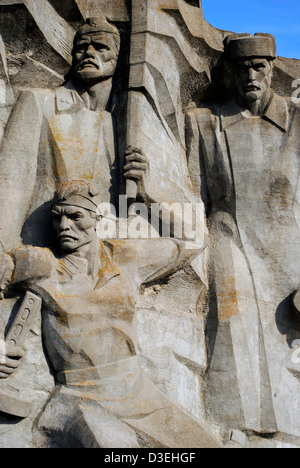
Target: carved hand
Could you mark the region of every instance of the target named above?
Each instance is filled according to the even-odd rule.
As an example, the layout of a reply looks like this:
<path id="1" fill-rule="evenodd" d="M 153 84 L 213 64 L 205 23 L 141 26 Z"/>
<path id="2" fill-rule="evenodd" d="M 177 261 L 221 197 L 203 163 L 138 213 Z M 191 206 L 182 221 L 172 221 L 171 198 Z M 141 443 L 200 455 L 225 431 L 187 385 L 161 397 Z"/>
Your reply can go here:
<path id="1" fill-rule="evenodd" d="M 14 270 L 14 263 L 11 257 L 5 253 L 1 253 L 0 256 L 0 299 L 3 299 L 4 295 L 4 292 L 11 281 Z"/>
<path id="2" fill-rule="evenodd" d="M 20 348 L 16 347 L 12 348 L 6 348 L 5 343 L 1 340 L 0 347 L 0 380 L 6 379 L 15 372 L 18 368 L 20 364 L 20 360 L 24 355 L 24 351 Z"/>
<path id="3" fill-rule="evenodd" d="M 300 290 L 298 291 L 294 294 L 292 301 L 293 299 L 293 303 L 296 309 L 299 313 L 300 315 Z"/>
<path id="4" fill-rule="evenodd" d="M 146 157 L 141 149 L 131 146 L 129 146 L 125 153 L 125 158 L 124 175 L 125 179 L 130 180 L 134 180 L 137 185 L 137 195 L 145 200 L 149 197 L 147 197 L 149 182 L 149 162 L 147 157 Z"/>

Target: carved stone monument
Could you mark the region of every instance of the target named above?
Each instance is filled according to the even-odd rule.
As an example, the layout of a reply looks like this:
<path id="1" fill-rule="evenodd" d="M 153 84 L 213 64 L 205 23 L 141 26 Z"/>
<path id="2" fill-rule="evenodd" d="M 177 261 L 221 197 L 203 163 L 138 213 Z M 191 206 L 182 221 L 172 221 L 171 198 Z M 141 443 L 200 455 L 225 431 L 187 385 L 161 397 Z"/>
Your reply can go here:
<path id="1" fill-rule="evenodd" d="M 271 34 L 236 34 L 215 29 L 205 21 L 199 0 L 50 0 L 1 0 L 0 5 L 0 285 L 0 448 L 275 448 L 300 446 L 300 333 L 299 266 L 300 262 L 299 203 L 300 107 L 293 95 L 293 82 L 300 77 L 300 61 L 277 57 L 276 40 Z"/>
<path id="2" fill-rule="evenodd" d="M 206 198 L 208 221 L 211 238 L 212 273 L 214 285 L 211 306 L 215 311 L 215 317 L 211 316 L 211 321 L 217 320 L 218 325 L 208 338 L 214 341 L 211 365 L 206 376 L 207 408 L 212 417 L 221 420 L 228 416 L 234 426 L 266 434 L 279 432 L 298 434 L 297 399 L 297 370 L 292 361 L 289 346 L 281 340 L 284 328 L 297 337 L 297 328 L 292 332 L 288 298 L 298 287 L 297 273 L 299 258 L 299 229 L 297 211 L 299 164 L 299 107 L 291 101 L 277 95 L 270 89 L 276 53 L 276 45 L 273 36 L 258 34 L 229 36 L 225 43 L 226 66 L 233 69 L 232 95 L 227 101 L 191 111 L 187 117 L 191 151 L 188 157 L 192 168 L 200 164 L 204 174 L 195 181 Z M 216 410 L 219 401 L 223 401 L 222 411 Z M 287 407 L 290 414 L 286 418 Z"/>

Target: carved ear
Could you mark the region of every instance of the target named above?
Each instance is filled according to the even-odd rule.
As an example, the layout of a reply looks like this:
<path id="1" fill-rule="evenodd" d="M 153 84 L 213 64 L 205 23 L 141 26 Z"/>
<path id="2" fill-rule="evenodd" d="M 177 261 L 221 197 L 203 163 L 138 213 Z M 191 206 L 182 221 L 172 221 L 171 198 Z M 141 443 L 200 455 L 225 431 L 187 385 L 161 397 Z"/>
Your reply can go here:
<path id="1" fill-rule="evenodd" d="M 98 195 L 98 190 L 93 187 L 90 187 L 89 191 L 89 195 L 92 197 L 94 197 Z"/>
<path id="2" fill-rule="evenodd" d="M 95 230 L 97 230 L 97 223 L 99 223 L 102 217 L 102 215 L 93 213 L 91 213 L 91 217 L 95 220 Z"/>

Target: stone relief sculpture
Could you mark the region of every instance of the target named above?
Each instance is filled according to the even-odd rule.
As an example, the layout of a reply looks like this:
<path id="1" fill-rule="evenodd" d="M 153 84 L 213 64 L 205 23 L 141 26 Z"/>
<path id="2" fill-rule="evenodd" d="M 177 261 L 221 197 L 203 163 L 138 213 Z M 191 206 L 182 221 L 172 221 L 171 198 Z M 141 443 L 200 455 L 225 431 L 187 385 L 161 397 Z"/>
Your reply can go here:
<path id="1" fill-rule="evenodd" d="M 152 281 L 157 276 L 165 275 L 181 267 L 196 251 L 185 249 L 184 243 L 170 239 L 161 240 L 121 241 L 104 245 L 97 236 L 96 227 L 101 199 L 96 189 L 86 183 L 74 181 L 60 187 L 54 197 L 52 209 L 53 222 L 59 245 L 59 252 L 55 256 L 50 250 L 27 246 L 11 251 L 8 260 L 14 264 L 10 280 L 35 292 L 43 298 L 43 334 L 50 361 L 57 375 L 58 384 L 39 421 L 38 427 L 44 434 L 48 446 L 69 447 L 106 447 L 175 446 L 218 445 L 211 434 L 194 419 L 172 404 L 153 384 L 139 365 L 136 353 L 136 338 L 133 323 L 134 319 L 135 297 L 141 284 Z M 11 356 L 1 369 L 3 378 L 9 376 L 17 365 Z M 177 424 L 184 417 L 183 431 Z M 167 417 L 168 424 L 165 428 L 162 423 Z M 107 423 L 113 430 L 107 431 Z M 3 259 L 7 258 L 7 254 L 2 254 Z M 8 263 L 2 260 L 1 265 Z"/>
<path id="2" fill-rule="evenodd" d="M 0 84 L 7 82 L 7 100 L 0 108 L 3 135 L 0 148 L 0 350 L 0 447 L 160 447 L 262 447 L 299 446 L 299 366 L 293 357 L 293 348 L 300 338 L 298 277 L 299 251 L 299 107 L 287 96 L 300 68 L 298 62 L 277 57 L 275 37 L 267 34 L 235 34 L 215 29 L 204 20 L 199 0 L 86 0 L 17 0 L 7 0 L 0 7 L 0 25 L 4 32 L 0 53 L 4 66 Z M 149 238 L 103 237 L 104 204 L 111 203 L 119 223 L 146 222 Z M 5 25 L 5 21 L 29 35 L 20 55 Z M 118 210 L 119 194 L 127 207 L 125 214 Z M 197 217 L 185 216 L 186 206 L 192 207 Z M 40 39 L 42 52 L 37 52 L 36 37 Z M 162 226 L 171 224 L 167 236 Z M 18 96 L 12 107 L 11 95 Z"/>
<path id="3" fill-rule="evenodd" d="M 92 20 L 77 31 L 74 41 L 72 67 L 63 86 L 55 90 L 26 91 L 21 94 L 13 110 L 2 141 L 1 150 L 1 185 L 3 189 L 1 201 L 1 240 L 6 249 L 17 243 L 21 235 L 25 243 L 47 244 L 49 233 L 44 233 L 46 240 L 42 238 L 42 229 L 37 233 L 32 227 L 43 215 L 43 203 L 47 203 L 51 198 L 51 191 L 60 183 L 72 179 L 92 180 L 99 189 L 104 201 L 112 201 L 118 183 L 116 150 L 115 145 L 116 140 L 112 117 L 108 111 L 112 88 L 112 79 L 116 68 L 120 44 L 119 31 L 104 19 L 99 18 Z M 4 220 L 11 209 L 16 213 L 15 218 L 5 222 Z M 14 180 L 20 181 L 16 186 Z M 12 153 L 16 156 L 11 158 Z"/>
<path id="4" fill-rule="evenodd" d="M 210 351 L 210 364 L 206 374 L 206 402 L 208 414 L 222 425 L 227 417 L 234 428 L 261 433 L 283 433 L 299 437 L 297 405 L 298 374 L 292 363 L 291 336 L 285 342 L 282 338 L 282 334 L 297 336 L 297 329 L 293 323 L 289 297 L 298 288 L 299 242 L 298 202 L 299 162 L 299 107 L 291 101 L 275 94 L 271 88 L 276 52 L 275 38 L 266 34 L 228 36 L 225 42 L 225 57 L 232 72 L 232 95 L 229 100 L 191 111 L 187 117 L 187 127 L 190 165 L 196 186 L 206 201 L 211 243 L 210 247 L 212 294 L 207 328 Z"/>

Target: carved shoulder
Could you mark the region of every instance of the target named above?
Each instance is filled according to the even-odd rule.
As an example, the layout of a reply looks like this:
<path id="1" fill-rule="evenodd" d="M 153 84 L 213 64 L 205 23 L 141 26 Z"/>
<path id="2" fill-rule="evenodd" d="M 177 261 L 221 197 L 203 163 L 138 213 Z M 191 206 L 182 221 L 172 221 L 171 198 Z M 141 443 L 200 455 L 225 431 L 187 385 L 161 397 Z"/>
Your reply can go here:
<path id="1" fill-rule="evenodd" d="M 15 149 L 14 153 L 17 153 L 17 145 L 20 141 L 20 149 L 24 151 L 24 147 L 30 146 L 32 152 L 32 144 L 38 144 L 41 124 L 42 124 L 43 115 L 47 112 L 46 109 L 53 109 L 53 99 L 54 93 L 48 90 L 41 90 L 23 90 L 19 95 L 12 111 L 6 127 L 3 139 L 3 143 L 13 141 L 15 146 Z M 28 135 L 28 142 L 31 142 L 31 145 L 24 144 L 24 140 L 26 141 Z"/>
<path id="2" fill-rule="evenodd" d="M 13 259 L 15 266 L 15 268 L 12 280 L 15 283 L 34 280 L 34 279 L 49 278 L 57 265 L 57 261 L 52 252 L 48 249 L 29 246 L 23 246 L 13 250 L 9 254 Z"/>
<path id="3" fill-rule="evenodd" d="M 36 89 L 26 89 L 21 92 L 19 96 L 18 101 L 24 102 L 28 105 L 30 102 L 33 103 L 40 108 L 41 112 L 46 101 L 53 100 L 55 95 L 54 90 L 48 89 L 42 89 L 38 88 Z"/>
<path id="4" fill-rule="evenodd" d="M 213 106 L 205 106 L 197 108 L 193 108 L 189 110 L 188 111 L 186 115 L 186 121 L 194 126 L 195 124 L 200 125 L 204 122 L 208 122 L 215 119 L 215 116 L 219 114 L 219 108 L 218 104 Z"/>
<path id="5" fill-rule="evenodd" d="M 196 108 L 189 111 L 186 116 L 186 137 L 187 153 L 195 151 L 195 145 L 198 151 L 200 146 L 210 134 L 214 134 L 218 127 L 220 109 L 221 108 L 217 105 L 210 107 L 206 107 Z"/>

